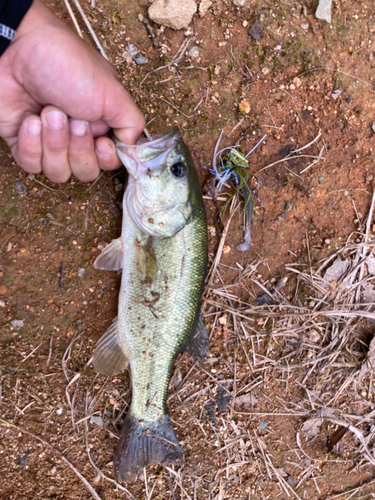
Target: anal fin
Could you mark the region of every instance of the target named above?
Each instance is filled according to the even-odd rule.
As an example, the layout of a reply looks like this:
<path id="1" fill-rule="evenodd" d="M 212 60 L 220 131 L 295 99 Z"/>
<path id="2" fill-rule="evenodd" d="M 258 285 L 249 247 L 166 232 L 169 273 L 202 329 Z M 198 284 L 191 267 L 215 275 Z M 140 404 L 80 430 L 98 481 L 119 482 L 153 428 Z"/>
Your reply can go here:
<path id="1" fill-rule="evenodd" d="M 94 263 L 94 267 L 97 269 L 109 270 L 109 271 L 122 269 L 123 265 L 123 247 L 121 237 L 112 241 L 107 247 L 103 249 L 102 253 L 97 257 Z"/>
<path id="2" fill-rule="evenodd" d="M 120 440 L 118 444 L 114 460 L 115 478 L 117 482 L 133 482 L 146 466 L 153 465 L 160 465 L 175 464 L 182 465 L 183 461 L 183 455 L 173 429 L 169 416 L 165 415 L 156 422 L 139 422 L 129 412 L 125 419 Z"/>
<path id="3" fill-rule="evenodd" d="M 208 333 L 205 327 L 201 313 L 199 313 L 198 323 L 195 332 L 191 336 L 188 341 L 188 342 L 184 348 L 184 351 L 188 352 L 196 358 L 201 359 L 208 356 L 209 352 L 209 338 Z"/>
<path id="4" fill-rule="evenodd" d="M 99 372 L 108 375 L 115 375 L 127 368 L 128 360 L 119 343 L 117 334 L 118 318 L 116 317 L 111 325 L 106 332 L 98 342 L 94 350 L 93 361 L 93 367 Z"/>

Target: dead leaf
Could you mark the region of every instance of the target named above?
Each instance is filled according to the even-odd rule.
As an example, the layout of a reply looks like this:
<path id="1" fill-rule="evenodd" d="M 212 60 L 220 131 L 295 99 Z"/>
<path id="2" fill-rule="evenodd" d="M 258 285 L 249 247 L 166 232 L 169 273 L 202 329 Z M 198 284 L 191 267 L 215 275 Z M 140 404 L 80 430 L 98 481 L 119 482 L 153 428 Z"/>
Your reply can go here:
<path id="1" fill-rule="evenodd" d="M 343 426 L 339 426 L 337 430 L 330 436 L 327 447 L 329 453 L 330 452 L 332 451 L 335 445 L 337 445 L 349 429 L 348 427 Z"/>
<path id="2" fill-rule="evenodd" d="M 324 419 L 322 418 L 314 418 L 308 420 L 303 423 L 302 428 L 302 429 L 306 434 L 309 439 L 311 439 L 318 435 L 320 432 L 320 427 L 322 426 Z"/>
<path id="3" fill-rule="evenodd" d="M 368 271 L 371 275 L 375 275 L 375 257 L 371 257 L 367 259 L 366 262 L 368 270 Z"/>
<path id="4" fill-rule="evenodd" d="M 250 28 L 248 32 L 250 36 L 256 40 L 260 40 L 261 36 L 261 25 L 260 20 L 261 19 L 257 18 L 256 19 Z"/>
<path id="5" fill-rule="evenodd" d="M 329 268 L 327 269 L 323 278 L 326 282 L 330 282 L 334 280 L 338 281 L 341 278 L 348 268 L 349 264 L 348 259 L 343 261 L 338 257 L 337 258 Z"/>
<path id="6" fill-rule="evenodd" d="M 256 397 L 251 393 L 247 393 L 247 394 L 242 395 L 235 398 L 234 400 L 234 404 L 239 404 L 237 405 L 246 404 L 251 404 L 252 406 L 258 403 L 258 401 Z"/>

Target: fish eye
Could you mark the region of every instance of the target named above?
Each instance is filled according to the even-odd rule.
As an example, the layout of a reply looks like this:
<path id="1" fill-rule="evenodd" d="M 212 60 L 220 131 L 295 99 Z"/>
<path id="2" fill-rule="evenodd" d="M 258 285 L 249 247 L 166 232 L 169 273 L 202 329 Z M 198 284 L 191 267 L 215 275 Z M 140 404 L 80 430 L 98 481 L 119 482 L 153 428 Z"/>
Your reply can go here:
<path id="1" fill-rule="evenodd" d="M 172 165 L 171 164 L 170 170 L 173 176 L 177 178 L 182 178 L 186 176 L 185 166 L 184 163 L 180 162 L 177 162 Z"/>

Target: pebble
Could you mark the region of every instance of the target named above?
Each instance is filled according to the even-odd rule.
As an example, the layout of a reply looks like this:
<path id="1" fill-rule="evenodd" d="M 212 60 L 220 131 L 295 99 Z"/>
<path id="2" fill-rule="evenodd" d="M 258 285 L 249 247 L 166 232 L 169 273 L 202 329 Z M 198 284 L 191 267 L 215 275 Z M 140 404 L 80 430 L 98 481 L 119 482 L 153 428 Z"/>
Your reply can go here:
<path id="1" fill-rule="evenodd" d="M 79 267 L 77 273 L 79 279 L 83 278 L 86 272 L 86 269 L 82 267 Z"/>
<path id="2" fill-rule="evenodd" d="M 17 180 L 15 184 L 14 190 L 17 195 L 20 196 L 26 196 L 29 194 L 29 190 L 25 183 L 25 181 L 21 180 Z"/>
<path id="3" fill-rule="evenodd" d="M 250 7 L 250 0 L 233 0 L 233 4 L 238 7 Z"/>
<path id="4" fill-rule="evenodd" d="M 300 27 L 303 29 L 307 30 L 309 28 L 309 24 L 305 23 L 307 24 L 302 24 Z"/>
<path id="5" fill-rule="evenodd" d="M 329 239 L 325 239 L 324 242 L 327 246 L 328 245 L 331 243 L 331 240 Z"/>
<path id="6" fill-rule="evenodd" d="M 4 308 L 6 305 L 5 300 L 1 299 L 0 300 L 0 307 Z"/>
<path id="7" fill-rule="evenodd" d="M 226 325 L 227 323 L 227 317 L 225 316 L 223 316 L 218 319 L 220 320 L 218 320 L 221 325 Z"/>
<path id="8" fill-rule="evenodd" d="M 197 3 L 193 0 L 154 0 L 148 11 L 149 18 L 157 24 L 169 27 L 178 30 L 188 27 L 197 9 Z"/>
<path id="9" fill-rule="evenodd" d="M 375 123 L 374 121 L 371 125 L 371 128 L 374 133 L 375 133 Z"/>
<path id="10" fill-rule="evenodd" d="M 317 174 L 318 178 L 318 180 L 319 184 L 323 184 L 325 183 L 325 179 L 321 174 Z"/>
<path id="11" fill-rule="evenodd" d="M 229 253 L 231 251 L 231 247 L 226 245 L 223 247 L 223 251 L 221 251 L 225 254 Z"/>
<path id="12" fill-rule="evenodd" d="M 7 291 L 7 287 L 4 285 L 0 285 L 0 295 L 5 295 Z"/>
<path id="13" fill-rule="evenodd" d="M 287 213 L 285 212 L 281 214 L 276 218 L 281 221 L 282 220 L 283 220 L 287 217 Z"/>
<path id="14" fill-rule="evenodd" d="M 261 430 L 263 430 L 267 429 L 268 425 L 268 422 L 266 421 L 260 421 L 259 426 L 258 424 L 258 428 Z"/>
<path id="15" fill-rule="evenodd" d="M 284 210 L 287 212 L 291 211 L 291 210 L 293 206 L 291 202 L 288 201 L 285 203 Z"/>
<path id="16" fill-rule="evenodd" d="M 198 59 L 200 56 L 198 47 L 194 46 L 188 53 L 188 56 L 192 58 Z"/>
<path id="17" fill-rule="evenodd" d="M 210 7 L 212 6 L 213 2 L 212 0 L 201 0 L 201 1 L 199 4 L 199 13 L 200 17 L 204 17 Z"/>
<path id="18" fill-rule="evenodd" d="M 23 320 L 13 320 L 10 322 L 13 328 L 20 328 L 24 327 L 24 323 Z"/>

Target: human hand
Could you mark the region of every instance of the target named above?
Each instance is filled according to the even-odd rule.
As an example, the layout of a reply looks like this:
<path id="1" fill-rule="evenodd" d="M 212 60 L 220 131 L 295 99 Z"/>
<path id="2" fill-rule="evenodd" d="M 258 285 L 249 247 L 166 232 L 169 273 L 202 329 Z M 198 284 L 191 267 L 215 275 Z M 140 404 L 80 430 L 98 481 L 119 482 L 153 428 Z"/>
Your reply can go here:
<path id="1" fill-rule="evenodd" d="M 86 182 L 92 181 L 99 175 L 100 169 L 111 170 L 120 166 L 113 142 L 105 135 L 112 127 L 116 136 L 124 143 L 135 144 L 145 125 L 144 117 L 128 93 L 122 86 L 113 67 L 94 49 L 72 32 L 38 0 L 35 0 L 18 28 L 16 38 L 0 58 L 0 136 L 6 140 L 17 163 L 27 172 L 38 173 L 43 171 L 52 182 L 66 182 L 72 174 L 80 180 Z"/>

